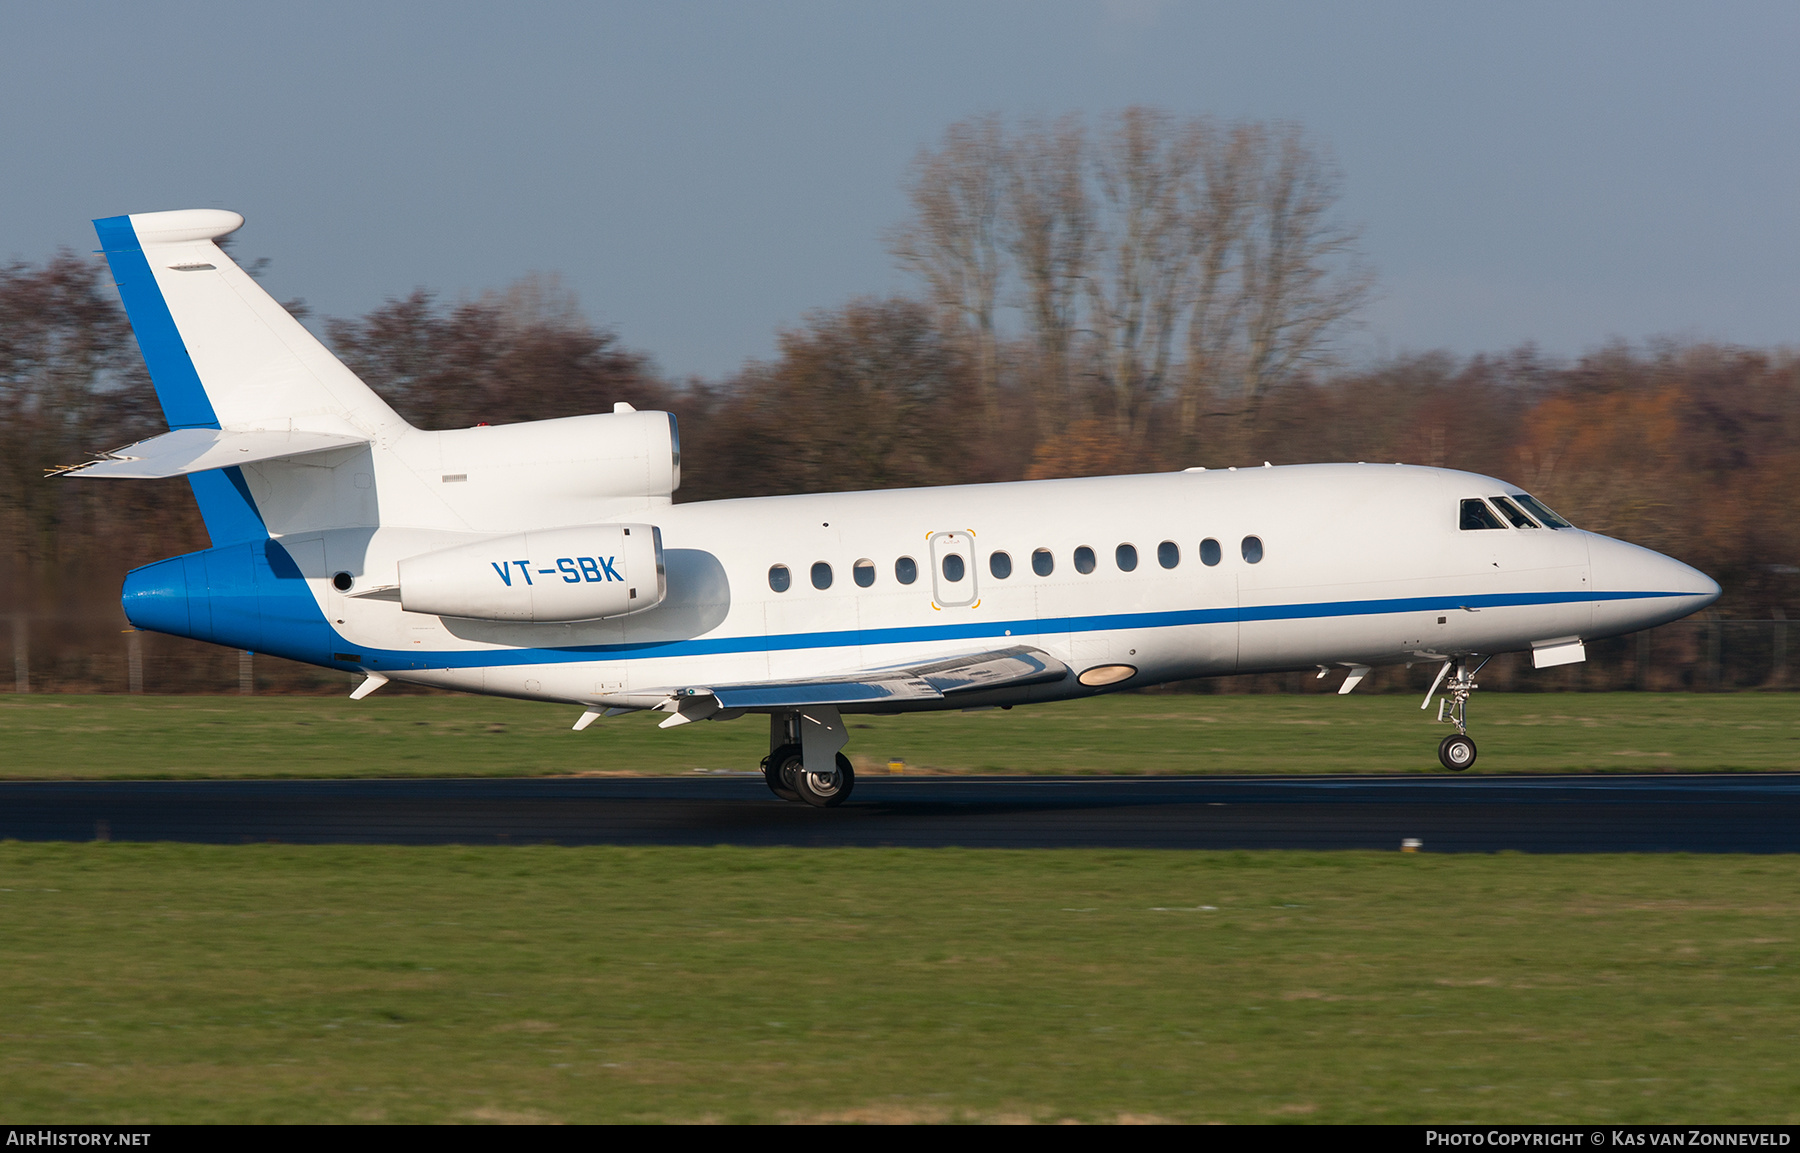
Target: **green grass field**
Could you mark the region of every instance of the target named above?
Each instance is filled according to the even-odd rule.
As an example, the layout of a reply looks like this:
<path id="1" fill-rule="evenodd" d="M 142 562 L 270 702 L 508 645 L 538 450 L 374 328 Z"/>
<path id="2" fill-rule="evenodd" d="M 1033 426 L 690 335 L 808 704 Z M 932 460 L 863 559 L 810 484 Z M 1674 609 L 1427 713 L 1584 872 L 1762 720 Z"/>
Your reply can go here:
<path id="1" fill-rule="evenodd" d="M 1358 854 L 553 848 L 401 848 L 0 843 L 0 1113 L 11 1122 L 986 1120 L 1800 1122 L 1800 873 L 1793 858 Z"/>
<path id="2" fill-rule="evenodd" d="M 378 696 L 358 703 L 332 697 L 0 696 L 0 778 L 527 776 L 581 773 L 687 773 L 699 769 L 752 769 L 767 750 L 767 724 L 759 717 L 657 730 L 658 713 L 602 720 L 582 734 L 569 731 L 578 709 L 470 696 Z M 1435 745 L 1450 728 L 1432 723 L 1410 695 L 1248 696 L 1160 694 L 1115 696 L 1000 711 L 852 718 L 850 753 L 862 771 L 885 772 L 890 757 L 904 760 L 910 772 L 1278 774 L 1438 772 Z M 1800 694 L 1495 694 L 1475 698 L 1471 726 L 1482 752 L 1474 772 L 1699 772 L 1800 769 Z"/>

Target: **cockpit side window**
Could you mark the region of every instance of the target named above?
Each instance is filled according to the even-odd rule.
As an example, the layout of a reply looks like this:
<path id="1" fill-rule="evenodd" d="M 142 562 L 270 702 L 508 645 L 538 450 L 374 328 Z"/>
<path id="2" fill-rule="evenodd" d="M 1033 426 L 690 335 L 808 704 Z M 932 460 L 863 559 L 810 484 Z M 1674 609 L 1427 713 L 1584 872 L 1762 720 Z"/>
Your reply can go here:
<path id="1" fill-rule="evenodd" d="M 1504 496 L 1495 496 L 1489 499 L 1516 528 L 1525 529 L 1535 529 L 1540 526 L 1528 516 L 1516 505 Z"/>
<path id="2" fill-rule="evenodd" d="M 1535 498 L 1525 493 L 1514 493 L 1511 497 L 1543 524 L 1552 529 L 1572 528 L 1572 524 L 1548 508 Z"/>
<path id="3" fill-rule="evenodd" d="M 1484 501 L 1472 498 L 1461 501 L 1460 526 L 1462 530 L 1504 529 L 1506 527 Z"/>

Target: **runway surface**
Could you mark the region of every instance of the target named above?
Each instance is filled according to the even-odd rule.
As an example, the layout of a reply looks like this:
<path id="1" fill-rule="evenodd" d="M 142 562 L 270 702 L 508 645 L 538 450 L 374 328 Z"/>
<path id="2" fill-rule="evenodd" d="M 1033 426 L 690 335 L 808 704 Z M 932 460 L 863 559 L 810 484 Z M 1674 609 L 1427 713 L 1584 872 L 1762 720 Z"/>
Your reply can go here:
<path id="1" fill-rule="evenodd" d="M 440 844 L 712 844 L 810 846 L 1398 849 L 1403 838 L 1418 838 L 1427 852 L 1800 852 L 1800 774 L 1641 776 L 1326 778 L 863 778 L 847 805 L 828 811 L 776 800 L 755 775 L 655 778 L 0 783 L 0 837 L 24 840 Z"/>

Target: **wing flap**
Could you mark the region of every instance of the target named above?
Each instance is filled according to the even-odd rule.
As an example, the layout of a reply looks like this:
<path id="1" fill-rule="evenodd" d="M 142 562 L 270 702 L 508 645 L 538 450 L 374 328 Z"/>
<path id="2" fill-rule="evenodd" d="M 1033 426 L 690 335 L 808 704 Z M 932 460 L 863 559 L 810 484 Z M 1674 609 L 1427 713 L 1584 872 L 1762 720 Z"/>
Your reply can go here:
<path id="1" fill-rule="evenodd" d="M 924 663 L 829 677 L 680 689 L 671 694 L 678 697 L 713 696 L 721 709 L 755 709 L 938 700 L 974 690 L 1022 686 L 1060 680 L 1069 675 L 1067 666 L 1048 654 L 1024 645 L 1006 649 L 965 655 Z"/>
<path id="2" fill-rule="evenodd" d="M 942 694 L 920 680 L 898 679 L 890 680 L 851 681 L 847 680 L 774 682 L 721 687 L 694 691 L 710 693 L 723 709 L 862 704 L 885 700 L 918 700 L 941 699 Z"/>
<path id="3" fill-rule="evenodd" d="M 1067 666 L 1042 651 L 1025 646 L 945 660 L 911 668 L 910 672 L 945 695 L 991 687 L 1014 687 L 1062 680 L 1069 672 Z"/>
<path id="4" fill-rule="evenodd" d="M 232 466 L 353 447 L 367 443 L 366 439 L 338 434 L 282 430 L 232 431 L 220 429 L 181 428 L 99 455 L 95 460 L 55 471 L 54 475 L 143 479 L 160 479 Z"/>

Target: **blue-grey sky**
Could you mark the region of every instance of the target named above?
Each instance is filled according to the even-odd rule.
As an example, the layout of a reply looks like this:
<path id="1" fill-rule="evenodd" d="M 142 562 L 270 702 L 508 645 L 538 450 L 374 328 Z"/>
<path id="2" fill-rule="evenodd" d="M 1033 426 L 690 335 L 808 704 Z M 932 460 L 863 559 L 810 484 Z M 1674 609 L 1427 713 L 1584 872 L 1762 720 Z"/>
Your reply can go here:
<path id="1" fill-rule="evenodd" d="M 354 315 L 418 286 L 471 296 L 536 270 L 560 273 L 590 315 L 674 374 L 721 375 L 773 349 L 776 332 L 813 310 L 904 287 L 881 237 L 905 212 L 901 187 L 911 158 L 954 120 L 979 113 L 1103 115 L 1138 102 L 1178 112 L 1299 121 L 1332 149 L 1344 173 L 1343 219 L 1358 225 L 1384 293 L 1355 340 L 1361 355 L 1440 348 L 1466 354 L 1534 341 L 1556 355 L 1661 335 L 1762 345 L 1800 345 L 1800 67 L 1800 5 L 1717 3 L 1097 3 L 367 3 L 14 3 L 0 7 L 0 256 L 42 260 L 60 245 L 93 248 L 89 217 L 176 207 L 224 206 L 246 215 L 238 254 L 270 257 L 269 288 L 332 315 Z"/>

